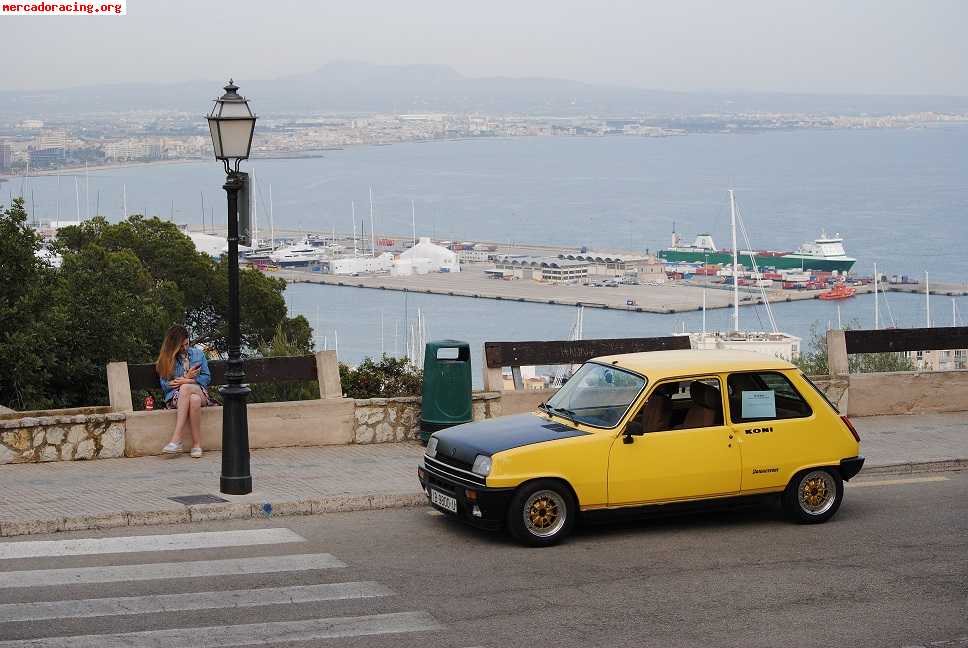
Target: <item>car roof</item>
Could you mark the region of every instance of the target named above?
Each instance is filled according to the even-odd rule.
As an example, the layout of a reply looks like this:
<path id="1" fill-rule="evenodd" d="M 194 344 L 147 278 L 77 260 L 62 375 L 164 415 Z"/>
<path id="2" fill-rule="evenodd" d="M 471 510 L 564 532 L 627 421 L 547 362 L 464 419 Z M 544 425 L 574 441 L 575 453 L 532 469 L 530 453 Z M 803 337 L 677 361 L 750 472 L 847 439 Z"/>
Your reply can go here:
<path id="1" fill-rule="evenodd" d="M 787 370 L 796 368 L 793 364 L 780 358 L 755 352 L 734 350 L 669 350 L 604 356 L 593 358 L 593 362 L 613 365 L 646 375 L 651 381 L 667 377 L 738 371 L 765 370 Z"/>

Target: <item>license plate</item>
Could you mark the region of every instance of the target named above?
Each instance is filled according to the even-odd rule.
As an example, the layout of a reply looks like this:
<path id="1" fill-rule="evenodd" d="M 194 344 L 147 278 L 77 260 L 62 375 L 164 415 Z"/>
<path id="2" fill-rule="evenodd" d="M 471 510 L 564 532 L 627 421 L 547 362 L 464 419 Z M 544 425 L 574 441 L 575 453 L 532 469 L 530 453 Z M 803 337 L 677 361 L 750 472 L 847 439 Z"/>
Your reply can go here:
<path id="1" fill-rule="evenodd" d="M 441 507 L 454 513 L 457 513 L 457 500 L 454 498 L 434 489 L 431 489 L 431 502 Z"/>

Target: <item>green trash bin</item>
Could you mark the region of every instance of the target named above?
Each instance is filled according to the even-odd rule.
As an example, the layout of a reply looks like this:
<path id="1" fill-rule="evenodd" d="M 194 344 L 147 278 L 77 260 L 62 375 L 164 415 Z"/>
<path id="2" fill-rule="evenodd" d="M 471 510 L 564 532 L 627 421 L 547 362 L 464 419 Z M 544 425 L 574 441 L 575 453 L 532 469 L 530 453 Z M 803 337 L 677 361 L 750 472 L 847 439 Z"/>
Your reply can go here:
<path id="1" fill-rule="evenodd" d="M 438 340 L 426 343 L 425 352 L 420 425 L 422 442 L 426 443 L 433 432 L 456 425 L 472 421 L 472 377 L 469 343 L 455 340 Z"/>

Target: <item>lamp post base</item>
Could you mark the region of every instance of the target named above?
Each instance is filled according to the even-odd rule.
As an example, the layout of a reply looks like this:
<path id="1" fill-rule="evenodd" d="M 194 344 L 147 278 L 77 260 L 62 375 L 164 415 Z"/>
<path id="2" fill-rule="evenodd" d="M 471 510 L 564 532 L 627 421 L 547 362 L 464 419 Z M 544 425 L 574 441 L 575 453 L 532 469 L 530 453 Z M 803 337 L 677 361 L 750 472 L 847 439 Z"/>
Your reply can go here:
<path id="1" fill-rule="evenodd" d="M 222 387 L 219 391 L 223 398 L 222 463 L 220 490 L 223 494 L 244 495 L 252 492 L 252 482 L 250 470 L 246 401 L 250 390 L 246 385 L 230 384 Z"/>
<path id="2" fill-rule="evenodd" d="M 252 480 L 251 476 L 239 477 L 227 477 L 222 475 L 220 479 L 220 491 L 222 494 L 235 495 L 245 495 L 252 493 Z"/>

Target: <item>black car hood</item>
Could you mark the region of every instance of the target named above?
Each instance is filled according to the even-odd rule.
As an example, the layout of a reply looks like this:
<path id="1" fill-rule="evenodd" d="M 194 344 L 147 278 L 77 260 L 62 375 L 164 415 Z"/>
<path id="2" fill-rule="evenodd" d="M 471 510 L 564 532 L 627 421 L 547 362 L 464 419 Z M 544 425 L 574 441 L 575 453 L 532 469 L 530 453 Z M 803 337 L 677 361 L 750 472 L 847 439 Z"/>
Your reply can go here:
<path id="1" fill-rule="evenodd" d="M 489 456 L 501 451 L 532 444 L 584 435 L 588 433 L 566 425 L 548 420 L 531 413 L 503 417 L 459 425 L 436 432 L 434 436 L 438 439 L 437 454 L 439 458 L 455 460 L 467 464 L 472 464 L 478 454 Z"/>

